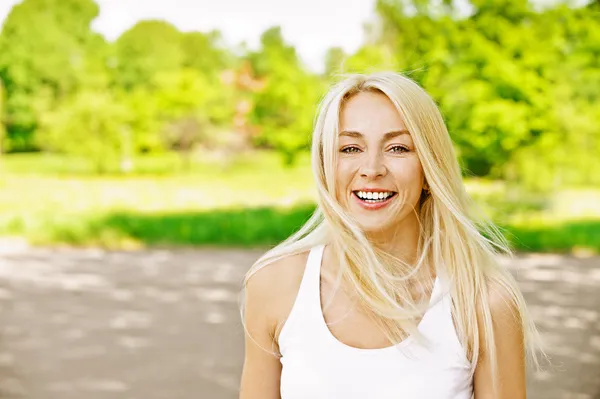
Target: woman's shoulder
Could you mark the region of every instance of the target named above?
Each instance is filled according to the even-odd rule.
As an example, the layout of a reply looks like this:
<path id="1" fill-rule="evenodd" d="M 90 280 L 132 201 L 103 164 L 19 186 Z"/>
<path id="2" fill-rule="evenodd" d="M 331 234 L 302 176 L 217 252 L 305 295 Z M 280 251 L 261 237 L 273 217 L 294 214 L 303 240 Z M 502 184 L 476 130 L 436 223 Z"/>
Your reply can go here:
<path id="1" fill-rule="evenodd" d="M 301 284 L 308 257 L 309 251 L 289 255 L 261 267 L 250 276 L 246 283 L 246 298 L 247 306 L 255 309 L 253 313 L 260 312 L 267 321 L 271 330 L 274 334 L 287 318 L 293 306 Z"/>
<path id="2" fill-rule="evenodd" d="M 275 261 L 268 263 L 257 270 L 247 279 L 247 288 L 250 289 L 254 288 L 265 293 L 275 294 L 287 285 L 299 285 L 308 259 L 309 251 L 305 251 L 300 253 L 287 255 Z"/>

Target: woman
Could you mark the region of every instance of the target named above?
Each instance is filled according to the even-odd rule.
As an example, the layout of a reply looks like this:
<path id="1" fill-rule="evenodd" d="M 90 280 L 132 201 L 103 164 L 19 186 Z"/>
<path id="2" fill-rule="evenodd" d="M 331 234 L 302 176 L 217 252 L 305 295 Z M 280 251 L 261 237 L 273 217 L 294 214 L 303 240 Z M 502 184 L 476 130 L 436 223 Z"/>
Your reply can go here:
<path id="1" fill-rule="evenodd" d="M 352 75 L 333 87 L 323 100 L 313 134 L 312 165 L 318 191 L 318 207 L 311 219 L 295 234 L 260 258 L 245 276 L 244 325 L 246 329 L 246 349 L 240 399 L 403 398 L 525 398 L 525 348 L 533 356 L 539 338 L 513 278 L 496 260 L 497 252 L 507 247 L 492 225 L 476 218 L 462 183 L 460 169 L 445 124 L 433 100 L 414 81 L 395 73 L 377 73 L 370 75 Z"/>

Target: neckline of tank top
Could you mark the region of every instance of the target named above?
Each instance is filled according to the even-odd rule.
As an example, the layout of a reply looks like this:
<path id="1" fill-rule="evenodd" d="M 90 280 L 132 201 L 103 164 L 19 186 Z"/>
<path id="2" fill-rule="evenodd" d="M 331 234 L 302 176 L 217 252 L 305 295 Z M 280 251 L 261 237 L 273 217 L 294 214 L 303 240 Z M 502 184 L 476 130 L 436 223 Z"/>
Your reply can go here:
<path id="1" fill-rule="evenodd" d="M 341 341 L 333 335 L 326 322 L 322 309 L 321 292 L 320 273 L 325 245 L 322 244 L 312 249 L 317 252 L 317 256 L 311 260 L 315 263 L 312 268 L 316 275 L 317 293 L 317 316 L 319 327 L 323 332 L 327 339 L 335 345 L 343 350 L 364 354 L 380 354 L 394 351 L 396 354 L 398 350 L 411 344 L 415 339 L 412 333 L 400 342 L 389 346 L 378 348 L 363 348 L 352 346 Z M 434 299 L 441 287 L 440 286 L 439 276 L 436 276 L 429 301 L 429 307 L 416 327 L 420 330 L 426 317 L 431 310 Z"/>

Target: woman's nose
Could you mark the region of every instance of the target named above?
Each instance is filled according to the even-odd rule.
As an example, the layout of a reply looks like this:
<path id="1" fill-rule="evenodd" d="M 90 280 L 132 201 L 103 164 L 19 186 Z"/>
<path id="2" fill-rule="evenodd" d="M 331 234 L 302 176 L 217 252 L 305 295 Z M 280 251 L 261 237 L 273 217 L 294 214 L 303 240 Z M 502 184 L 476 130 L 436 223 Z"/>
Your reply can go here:
<path id="1" fill-rule="evenodd" d="M 379 177 L 383 177 L 387 173 L 387 169 L 380 154 L 373 154 L 365 158 L 365 161 L 361 167 L 360 173 L 363 178 L 373 179 Z"/>

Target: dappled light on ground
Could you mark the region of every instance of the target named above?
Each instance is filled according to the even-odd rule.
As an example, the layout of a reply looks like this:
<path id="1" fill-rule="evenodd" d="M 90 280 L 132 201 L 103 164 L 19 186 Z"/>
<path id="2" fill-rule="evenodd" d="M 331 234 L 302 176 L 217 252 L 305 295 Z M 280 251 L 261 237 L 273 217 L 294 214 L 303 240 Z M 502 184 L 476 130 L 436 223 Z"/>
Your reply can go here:
<path id="1" fill-rule="evenodd" d="M 544 370 L 531 373 L 530 383 L 533 393 L 532 398 L 598 398 L 600 394 L 600 259 L 594 258 L 580 259 L 575 257 L 545 254 L 541 255 L 532 254 L 523 256 L 506 263 L 514 273 L 526 298 L 533 316 L 540 330 L 549 355 L 551 356 L 551 365 L 544 365 Z"/>
<path id="2" fill-rule="evenodd" d="M 243 354 L 243 334 L 238 307 L 238 293 L 243 274 L 260 254 L 258 250 L 154 250 L 131 252 L 92 250 L 23 249 L 2 255 L 0 262 L 0 398 L 57 399 L 162 398 L 185 399 L 189 398 L 236 399 Z M 503 262 L 515 273 L 548 348 L 553 363 L 542 371 L 529 373 L 529 397 L 555 399 L 572 398 L 598 399 L 600 391 L 600 259 L 557 255 L 523 255 Z"/>

